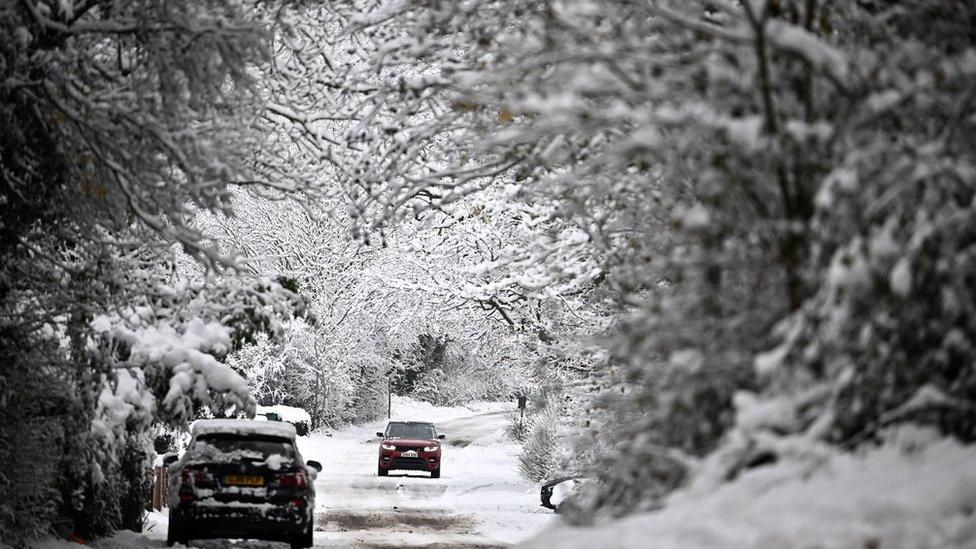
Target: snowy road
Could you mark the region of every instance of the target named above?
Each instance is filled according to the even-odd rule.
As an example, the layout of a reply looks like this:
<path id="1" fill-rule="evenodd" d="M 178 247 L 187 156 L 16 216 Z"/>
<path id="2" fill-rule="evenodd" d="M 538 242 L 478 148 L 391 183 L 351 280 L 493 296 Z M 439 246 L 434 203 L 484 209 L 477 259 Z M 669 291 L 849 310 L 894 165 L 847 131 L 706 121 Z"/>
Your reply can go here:
<path id="1" fill-rule="evenodd" d="M 505 418 L 509 411 L 497 404 L 486 404 L 472 410 L 465 408 L 436 408 L 410 401 L 399 401 L 394 406 L 394 419 L 433 421 L 447 437 L 444 445 L 441 479 L 431 479 L 424 473 L 393 473 L 387 477 L 377 477 L 376 470 L 378 443 L 375 432 L 385 427 L 385 421 L 344 429 L 331 436 L 315 435 L 299 439 L 299 447 L 305 459 L 319 460 L 324 467 L 316 482 L 317 505 L 314 537 L 316 547 L 388 547 L 401 549 L 413 547 L 499 547 L 523 540 L 542 529 L 555 515 L 539 505 L 538 486 L 519 477 L 517 466 L 518 447 L 504 437 Z M 192 542 L 196 548 L 284 548 L 284 544 L 218 541 Z M 159 527 L 153 537 L 166 536 Z"/>

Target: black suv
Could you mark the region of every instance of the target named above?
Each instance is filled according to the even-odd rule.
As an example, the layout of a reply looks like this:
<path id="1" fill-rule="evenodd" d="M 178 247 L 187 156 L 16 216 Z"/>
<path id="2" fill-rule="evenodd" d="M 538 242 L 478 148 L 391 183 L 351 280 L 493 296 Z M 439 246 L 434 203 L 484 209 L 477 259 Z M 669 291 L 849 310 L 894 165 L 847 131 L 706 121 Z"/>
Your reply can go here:
<path id="1" fill-rule="evenodd" d="M 293 549 L 312 547 L 314 500 L 313 480 L 322 465 L 312 460 L 304 464 L 295 444 L 295 428 L 288 423 L 241 420 L 201 420 L 193 424 L 190 443 L 181 460 L 172 454 L 163 460 L 168 467 L 167 503 L 170 509 L 167 545 L 171 546 L 178 541 L 187 546 L 189 539 L 224 538 L 245 538 L 289 542 Z"/>

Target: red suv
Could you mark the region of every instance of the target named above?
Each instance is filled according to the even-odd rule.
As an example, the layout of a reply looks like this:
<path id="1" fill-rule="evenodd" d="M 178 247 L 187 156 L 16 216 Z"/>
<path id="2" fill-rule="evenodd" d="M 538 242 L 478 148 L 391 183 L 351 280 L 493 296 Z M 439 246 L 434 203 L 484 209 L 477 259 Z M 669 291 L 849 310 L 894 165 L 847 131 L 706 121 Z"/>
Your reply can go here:
<path id="1" fill-rule="evenodd" d="M 381 438 L 378 465 L 378 476 L 385 476 L 392 470 L 406 470 L 429 471 L 432 478 L 440 478 L 441 456 L 441 444 L 437 441 L 445 439 L 445 435 L 437 433 L 433 424 L 424 422 L 389 422 L 385 433 L 377 432 L 377 436 Z"/>

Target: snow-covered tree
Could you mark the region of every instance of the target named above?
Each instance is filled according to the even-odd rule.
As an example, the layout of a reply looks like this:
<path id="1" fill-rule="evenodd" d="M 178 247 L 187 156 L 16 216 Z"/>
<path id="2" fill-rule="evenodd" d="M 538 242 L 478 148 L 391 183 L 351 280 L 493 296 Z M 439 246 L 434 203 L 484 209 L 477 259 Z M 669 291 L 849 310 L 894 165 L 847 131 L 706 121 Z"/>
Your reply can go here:
<path id="1" fill-rule="evenodd" d="M 750 390 L 774 397 L 795 392 L 802 417 L 792 428 L 835 442 L 856 445 L 890 422 L 910 417 L 932 420 L 947 431 L 971 439 L 971 320 L 967 271 L 972 178 L 973 66 L 972 7 L 952 2 L 691 1 L 622 0 L 613 2 L 340 2 L 302 13 L 312 34 L 284 45 L 294 66 L 328 94 L 291 93 L 296 148 L 312 136 L 339 141 L 320 145 L 353 206 L 350 212 L 364 229 L 380 230 L 396 219 L 458 219 L 481 198 L 489 210 L 524 209 L 520 226 L 533 228 L 472 274 L 466 296 L 509 316 L 523 295 L 550 302 L 575 293 L 588 314 L 604 312 L 617 322 L 594 323 L 593 335 L 607 328 L 609 358 L 593 377 L 614 387 L 604 395 L 595 435 L 620 441 L 606 458 L 599 506 L 627 512 L 681 483 L 696 457 L 712 452 L 735 422 L 737 391 Z M 300 122 L 313 118 L 330 122 L 311 134 Z M 809 390 L 822 384 L 821 397 L 811 401 Z"/>
<path id="2" fill-rule="evenodd" d="M 267 18 L 249 2 L 31 1 L 0 3 L 0 344 L 0 457 L 18 476 L 0 475 L 0 490 L 12 495 L 21 478 L 33 477 L 39 497 L 10 498 L 0 504 L 0 527 L 14 546 L 49 529 L 56 516 L 73 520 L 76 533 L 87 538 L 122 526 L 139 527 L 142 517 L 133 501 L 145 501 L 145 468 L 149 464 L 148 424 L 157 420 L 184 425 L 192 408 L 202 405 L 246 412 L 254 407 L 243 380 L 221 362 L 222 357 L 260 332 L 275 333 L 281 319 L 300 312 L 302 301 L 272 279 L 245 281 L 214 277 L 213 270 L 236 266 L 235 258 L 220 253 L 211 236 L 198 231 L 196 219 L 201 211 L 229 213 L 232 187 L 266 188 L 295 198 L 301 190 L 261 177 L 249 152 L 259 150 L 263 133 L 253 121 L 264 109 L 256 86 L 256 70 L 266 58 Z M 173 277 L 177 248 L 212 270 L 197 285 Z M 47 474 L 24 475 L 26 466 Z"/>

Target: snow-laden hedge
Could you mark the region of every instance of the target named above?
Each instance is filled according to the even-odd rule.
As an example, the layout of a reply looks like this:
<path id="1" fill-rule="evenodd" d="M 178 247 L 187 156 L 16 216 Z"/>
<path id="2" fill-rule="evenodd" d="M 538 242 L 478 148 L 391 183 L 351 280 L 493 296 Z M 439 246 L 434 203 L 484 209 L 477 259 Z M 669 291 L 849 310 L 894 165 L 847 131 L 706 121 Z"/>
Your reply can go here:
<path id="1" fill-rule="evenodd" d="M 518 458 L 519 468 L 524 477 L 535 482 L 542 482 L 555 476 L 564 469 L 564 455 L 566 448 L 559 436 L 559 429 L 560 421 L 557 413 L 551 409 L 546 409 L 530 417 L 527 423 L 527 434 Z"/>
<path id="2" fill-rule="evenodd" d="M 885 433 L 883 445 L 848 454 L 810 440 L 781 440 L 783 452 L 778 462 L 740 471 L 730 483 L 724 479 L 729 475 L 729 453 L 723 452 L 703 463 L 697 480 L 666 498 L 664 508 L 586 528 L 557 525 L 522 546 L 528 548 L 584 548 L 605 546 L 609 539 L 619 549 L 642 549 L 650 545 L 663 549 L 694 547 L 702 549 L 789 547 L 846 548 L 850 547 L 971 548 L 976 535 L 972 512 L 976 502 L 976 446 L 939 436 L 934 430 L 905 427 Z"/>

